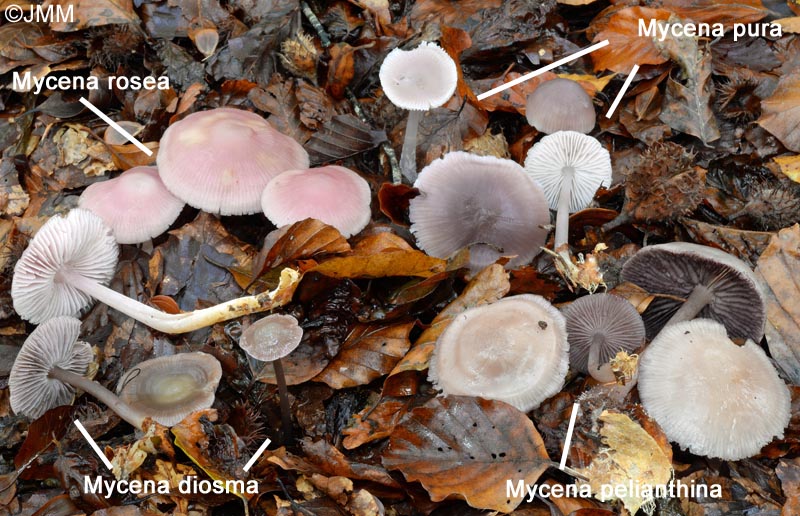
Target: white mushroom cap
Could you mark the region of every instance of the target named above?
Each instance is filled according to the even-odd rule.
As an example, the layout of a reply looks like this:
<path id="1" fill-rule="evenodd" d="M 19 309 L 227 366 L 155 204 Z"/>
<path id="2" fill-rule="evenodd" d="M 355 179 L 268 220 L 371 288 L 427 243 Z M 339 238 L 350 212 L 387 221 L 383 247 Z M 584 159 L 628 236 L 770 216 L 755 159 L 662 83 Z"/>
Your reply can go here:
<path id="1" fill-rule="evenodd" d="M 420 190 L 420 195 L 410 201 L 409 217 L 412 223 L 411 229 L 421 249 L 433 256 L 445 259 L 464 247 L 470 247 L 470 267 L 475 272 L 492 263 L 501 256 L 517 256 L 509 262 L 508 267 L 519 266 L 528 262 L 541 251 L 548 233 L 541 226 L 549 223 L 550 219 L 544 195 L 540 187 L 528 178 L 521 166 L 510 160 L 461 152 L 451 152 L 432 162 L 422 170 L 414 186 Z"/>
<path id="2" fill-rule="evenodd" d="M 434 43 L 423 42 L 415 49 L 407 51 L 397 48 L 391 51 L 382 63 L 379 74 L 380 82 L 385 94 L 394 105 L 404 109 L 422 111 L 441 106 L 447 102 L 454 93 L 457 83 L 458 75 L 456 64 L 444 50 Z"/>
<path id="3" fill-rule="evenodd" d="M 571 177 L 571 200 L 569 204 L 569 213 L 583 209 L 590 203 L 599 187 L 604 184 L 610 186 L 612 170 L 609 152 L 595 138 L 573 131 L 560 131 L 544 137 L 529 150 L 525 163 L 525 169 L 529 176 L 543 188 L 551 209 L 557 209 L 561 190 L 565 179 Z"/>
<path id="4" fill-rule="evenodd" d="M 171 194 L 164 185 L 155 167 L 140 166 L 129 169 L 116 178 L 90 185 L 80 196 L 78 206 L 99 215 L 112 230 L 118 243 L 123 244 L 134 244 L 144 242 L 163 233 L 176 220 L 184 206 L 184 202 Z"/>
<path id="5" fill-rule="evenodd" d="M 210 407 L 214 402 L 216 390 L 222 375 L 222 370 L 218 360 L 211 355 L 200 352 L 193 352 L 155 358 L 141 363 L 126 373 L 119 381 L 118 393 L 121 400 L 130 405 L 134 410 L 147 415 L 164 426 L 174 426 L 192 412 Z"/>
<path id="6" fill-rule="evenodd" d="M 77 341 L 81 324 L 79 320 L 71 317 L 62 316 L 51 319 L 38 326 L 26 340 L 17 357 L 9 377 L 10 402 L 12 410 L 16 413 L 34 419 L 38 418 L 48 410 L 57 406 L 70 404 L 76 391 L 69 385 L 58 380 L 49 378 L 48 374 L 54 366 L 79 375 L 83 375 L 94 358 L 91 346 L 84 342 Z"/>
<path id="7" fill-rule="evenodd" d="M 31 241 L 15 266 L 11 290 L 15 311 L 24 319 L 36 324 L 61 315 L 76 316 L 93 302 L 92 297 L 67 283 L 60 280 L 59 273 L 65 270 L 88 278 L 101 284 L 109 283 L 115 271 L 118 257 L 118 246 L 111 231 L 98 216 L 85 209 L 73 209 L 65 216 L 54 216 L 43 225 Z"/>
<path id="8" fill-rule="evenodd" d="M 357 234 L 368 224 L 371 217 L 370 205 L 371 195 L 369 183 L 355 172 L 342 166 L 327 166 L 317 168 L 293 170 L 282 173 L 269 182 L 264 189 L 261 198 L 261 206 L 268 219 L 278 227 L 294 223 L 309 218 L 317 219 L 336 228 L 346 237 Z"/>
<path id="9" fill-rule="evenodd" d="M 259 361 L 270 362 L 280 359 L 289 354 L 299 346 L 303 336 L 303 331 L 296 318 L 290 315 L 278 314 L 272 314 L 257 321 L 248 327 L 242 334 L 239 340 L 239 346 L 249 355 Z"/>
<path id="10" fill-rule="evenodd" d="M 468 395 L 503 401 L 525 412 L 537 407 L 544 400 L 561 390 L 568 367 L 569 349 L 564 319 L 560 312 L 541 296 L 527 294 L 505 298 L 492 304 L 469 309 L 458 315 L 438 338 L 436 348 L 430 361 L 429 378 L 446 395 Z"/>
<path id="11" fill-rule="evenodd" d="M 558 131 L 575 131 L 585 134 L 591 131 L 595 125 L 596 117 L 595 111 L 590 97 L 578 83 L 569 79 L 558 78 L 541 83 L 527 98 L 526 105 L 526 116 L 529 123 L 539 131 L 548 134 L 552 134 Z"/>
<path id="12" fill-rule="evenodd" d="M 270 180 L 286 170 L 309 167 L 309 157 L 301 145 L 278 131 L 259 115 L 243 110 L 228 108 L 218 108 L 212 110 L 194 113 L 171 125 L 161 139 L 157 162 L 159 174 L 169 191 L 190 205 L 208 212 L 229 215 L 251 214 L 260 211 L 260 194 Z"/>
<path id="13" fill-rule="evenodd" d="M 644 407 L 661 427 L 669 439 L 695 454 L 730 460 L 737 460 L 755 455 L 775 437 L 782 437 L 790 418 L 790 393 L 763 350 L 749 339 L 743 346 L 738 346 L 728 339 L 724 325 L 706 319 L 697 319 L 669 325 L 663 329 L 640 357 L 639 392 Z"/>

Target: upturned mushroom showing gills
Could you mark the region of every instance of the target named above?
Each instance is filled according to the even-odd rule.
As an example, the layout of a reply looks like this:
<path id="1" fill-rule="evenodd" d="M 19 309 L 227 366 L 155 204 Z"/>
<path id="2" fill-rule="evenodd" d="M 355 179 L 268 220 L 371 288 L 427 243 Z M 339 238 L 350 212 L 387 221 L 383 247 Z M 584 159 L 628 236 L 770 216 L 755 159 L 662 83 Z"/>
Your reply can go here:
<path id="1" fill-rule="evenodd" d="M 421 193 L 410 201 L 409 216 L 412 223 L 411 229 L 420 248 L 432 256 L 446 258 L 467 246 L 470 251 L 470 268 L 474 274 L 503 256 L 513 257 L 506 267 L 511 268 L 525 264 L 539 253 L 548 233 L 542 226 L 549 224 L 549 213 L 544 195 L 540 187 L 527 177 L 522 167 L 510 160 L 461 152 L 451 152 L 431 163 L 423 169 L 414 185 Z"/>
<path id="2" fill-rule="evenodd" d="M 77 315 L 95 299 L 159 331 L 167 333 L 183 333 L 252 313 L 274 309 L 274 300 L 278 293 L 293 288 L 299 277 L 298 272 L 287 268 L 282 271 L 280 284 L 274 291 L 243 297 L 200 310 L 175 314 L 166 313 L 127 297 L 105 286 L 113 276 L 117 265 L 118 247 L 111 231 L 98 216 L 85 209 L 73 209 L 65 216 L 54 216 L 40 228 L 16 264 L 12 280 L 11 293 L 15 311 L 24 319 L 36 324 L 61 315 Z"/>
<path id="3" fill-rule="evenodd" d="M 191 114 L 170 126 L 161 138 L 157 161 L 159 174 L 169 191 L 189 205 L 207 212 L 225 215 L 236 215 L 257 213 L 261 209 L 260 196 L 269 181 L 285 170 L 308 168 L 310 158 L 301 145 L 278 131 L 259 115 L 243 110 L 228 108 L 218 108 Z"/>
<path id="4" fill-rule="evenodd" d="M 261 195 L 261 203 L 264 213 L 270 221 L 278 227 L 292 224 L 308 218 L 314 218 L 334 227 L 347 238 L 361 231 L 369 222 L 371 215 L 370 205 L 371 193 L 368 182 L 354 171 L 341 166 L 326 166 L 324 167 L 286 171 L 269 182 Z"/>
<path id="5" fill-rule="evenodd" d="M 619 296 L 601 293 L 582 297 L 571 303 L 564 311 L 570 347 L 570 364 L 573 369 L 589 374 L 599 382 L 612 382 L 616 379 L 607 364 L 619 351 L 632 352 L 644 344 L 645 330 L 642 318 L 630 302 Z"/>
<path id="6" fill-rule="evenodd" d="M 401 173 L 411 182 L 417 179 L 416 152 L 419 124 L 424 113 L 433 108 L 440 107 L 448 101 L 455 91 L 458 75 L 456 64 L 444 50 L 434 43 L 423 42 L 415 49 L 407 51 L 397 48 L 391 51 L 384 60 L 379 71 L 380 82 L 385 94 L 395 106 L 409 111 L 400 162 Z"/>
<path id="7" fill-rule="evenodd" d="M 663 430 L 668 438 L 694 454 L 730 460 L 738 460 L 755 455 L 775 437 L 782 437 L 791 415 L 789 391 L 762 349 L 750 339 L 741 347 L 729 339 L 724 326 L 708 319 L 696 319 L 666 326 L 641 355 L 639 375 L 639 393 L 644 408 Z"/>
<path id="8" fill-rule="evenodd" d="M 759 343 L 763 335 L 766 318 L 765 304 L 755 276 L 746 264 L 733 256 L 718 249 L 686 242 L 674 242 L 644 247 L 624 264 L 621 275 L 624 281 L 633 283 L 656 296 L 643 314 L 649 338 L 653 338 L 666 325 L 698 317 L 716 320 L 724 325 L 732 338 L 747 338 Z"/>
<path id="9" fill-rule="evenodd" d="M 184 202 L 171 194 L 166 188 L 161 180 L 155 167 L 133 167 L 112 179 L 92 184 L 86 188 L 79 198 L 78 206 L 97 214 L 112 230 L 116 241 L 121 244 L 135 244 L 145 242 L 163 233 L 176 220 L 184 206 Z"/>
<path id="10" fill-rule="evenodd" d="M 610 184 L 612 171 L 609 152 L 595 138 L 573 131 L 560 131 L 543 138 L 530 149 L 525 160 L 525 170 L 532 179 L 541 185 L 551 209 L 556 210 L 556 222 L 554 251 L 559 252 L 565 260 L 569 263 L 568 234 L 569 213 L 583 209 L 589 204 L 600 186 Z"/>
<path id="11" fill-rule="evenodd" d="M 590 132 L 595 126 L 596 116 L 591 97 L 586 92 L 578 83 L 569 79 L 557 78 L 542 83 L 526 98 L 526 117 L 529 123 L 539 131 L 549 135 L 559 131 L 574 131 L 585 134 Z"/>
<path id="12" fill-rule="evenodd" d="M 438 339 L 430 361 L 429 378 L 445 395 L 458 395 L 477 396 L 506 402 L 525 412 L 538 407 L 544 400 L 558 392 L 563 385 L 568 366 L 569 350 L 564 318 L 558 310 L 540 296 L 525 294 L 502 299 L 492 304 L 469 309 L 455 317 Z"/>

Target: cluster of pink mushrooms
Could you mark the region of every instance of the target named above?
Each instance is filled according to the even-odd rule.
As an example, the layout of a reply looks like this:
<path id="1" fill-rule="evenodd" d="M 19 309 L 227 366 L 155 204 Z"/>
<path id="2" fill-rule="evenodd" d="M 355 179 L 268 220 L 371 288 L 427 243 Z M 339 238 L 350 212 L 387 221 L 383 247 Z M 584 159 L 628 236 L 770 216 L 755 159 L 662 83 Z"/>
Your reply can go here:
<path id="1" fill-rule="evenodd" d="M 637 382 L 642 404 L 673 441 L 695 453 L 732 460 L 754 455 L 789 424 L 789 391 L 759 344 L 764 332 L 765 305 L 750 268 L 729 254 L 690 243 L 646 246 L 625 264 L 622 277 L 656 296 L 642 317 L 627 300 L 608 293 L 580 297 L 562 311 L 537 295 L 517 295 L 461 313 L 439 337 L 429 368 L 430 380 L 446 394 L 472 395 L 504 401 L 527 412 L 562 389 L 569 367 L 607 384 L 617 381 L 609 363 L 620 351 L 641 353 L 638 372 L 621 395 Z M 161 234 L 176 220 L 184 204 L 222 216 L 263 212 L 276 227 L 313 217 L 337 228 L 347 238 L 360 232 L 370 222 L 370 187 L 358 173 L 339 166 L 309 168 L 308 155 L 297 142 L 273 129 L 266 120 L 248 111 L 221 108 L 189 115 L 168 128 L 161 141 L 156 167 L 139 167 L 85 189 L 78 209 L 45 223 L 17 264 L 12 286 L 15 310 L 24 318 L 41 326 L 27 340 L 10 378 L 13 410 L 35 417 L 54 404 L 70 402 L 75 387 L 91 393 L 137 427 L 147 415 L 172 425 L 180 415 L 162 415 L 136 405 L 122 394 L 136 382 L 127 374 L 119 397 L 83 377 L 93 357 L 89 346 L 77 340 L 80 323 L 75 319 L 94 298 L 162 332 L 181 333 L 264 309 L 274 292 L 244 297 L 194 312 L 166 314 L 105 287 L 115 273 L 118 243 L 139 243 Z M 569 263 L 568 214 L 588 206 L 600 186 L 611 182 L 609 151 L 588 133 L 596 126 L 592 100 L 578 83 L 560 78 L 542 83 L 528 99 L 527 119 L 544 137 L 529 150 L 524 167 L 511 160 L 452 151 L 416 172 L 417 128 L 425 112 L 451 101 L 458 81 L 457 66 L 446 52 L 431 42 L 409 51 L 397 49 L 388 54 L 379 73 L 384 94 L 398 107 L 410 110 L 401 159 L 401 171 L 420 192 L 410 203 L 409 216 L 418 246 L 432 256 L 447 258 L 468 247 L 472 275 L 506 256 L 508 269 L 530 263 L 546 244 L 551 209 L 556 212 L 554 251 Z M 256 361 L 273 363 L 278 377 L 281 357 L 298 345 L 303 333 L 296 320 L 274 315 L 255 323 L 239 342 Z M 215 363 L 201 373 L 175 373 L 189 390 L 211 391 L 211 398 L 191 404 L 192 410 L 211 405 L 220 367 Z M 297 273 L 287 268 L 281 281 L 296 281 Z M 209 362 L 201 353 L 191 360 Z"/>

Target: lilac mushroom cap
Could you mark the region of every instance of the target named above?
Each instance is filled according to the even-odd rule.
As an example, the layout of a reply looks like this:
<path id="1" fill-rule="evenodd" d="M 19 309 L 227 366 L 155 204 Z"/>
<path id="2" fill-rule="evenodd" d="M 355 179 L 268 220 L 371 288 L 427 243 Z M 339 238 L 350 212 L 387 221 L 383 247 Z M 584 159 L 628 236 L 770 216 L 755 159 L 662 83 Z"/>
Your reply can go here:
<path id="1" fill-rule="evenodd" d="M 728 337 L 724 326 L 707 318 L 676 323 L 665 327 L 642 354 L 639 365 L 639 393 L 643 406 L 664 431 L 667 437 L 692 453 L 729 460 L 738 460 L 755 455 L 775 437 L 782 437 L 791 415 L 791 395 L 763 350 L 750 339 L 742 346 L 737 346 Z"/>
<path id="2" fill-rule="evenodd" d="M 131 168 L 115 178 L 88 186 L 80 196 L 78 206 L 97 214 L 112 230 L 116 241 L 121 244 L 134 244 L 144 242 L 163 233 L 176 220 L 184 206 L 184 202 L 171 194 L 163 184 L 156 168 L 143 166 Z"/>
<path id="3" fill-rule="evenodd" d="M 258 115 L 247 111 L 229 108 L 219 108 L 192 114 L 173 124 L 166 130 L 161 140 L 157 161 L 159 173 L 169 191 L 190 205 L 208 212 L 229 215 L 253 214 L 259 211 L 261 193 L 269 181 L 285 170 L 308 168 L 309 164 L 308 154 L 297 142 L 273 128 L 267 121 Z"/>
<path id="4" fill-rule="evenodd" d="M 409 213 L 413 232 L 420 248 L 432 256 L 446 258 L 465 247 L 470 247 L 470 267 L 474 273 L 504 256 L 514 256 L 507 267 L 519 266 L 528 262 L 539 253 L 548 233 L 542 226 L 549 223 L 549 215 L 544 194 L 539 186 L 527 177 L 522 167 L 510 160 L 461 152 L 452 152 L 434 161 L 422 170 L 414 186 L 420 190 L 420 195 L 411 200 Z"/>
<path id="5" fill-rule="evenodd" d="M 438 339 L 430 361 L 429 378 L 446 395 L 468 395 L 504 401 L 525 412 L 531 410 L 561 389 L 568 368 L 569 348 L 564 318 L 558 310 L 542 297 L 528 294 L 504 298 L 492 304 L 469 309 L 455 317 Z"/>
<path id="6" fill-rule="evenodd" d="M 526 116 L 529 123 L 539 131 L 548 134 L 552 134 L 558 131 L 573 131 L 585 134 L 591 131 L 594 127 L 596 120 L 595 110 L 591 98 L 577 82 L 567 79 L 557 78 L 540 84 L 527 98 L 526 107 Z"/>
<path id="7" fill-rule="evenodd" d="M 325 167 L 286 171 L 268 183 L 261 196 L 262 209 L 269 220 L 278 227 L 294 223 L 309 218 L 317 219 L 338 229 L 344 237 L 348 237 L 358 233 L 368 224 L 371 217 L 370 203 L 371 195 L 369 184 L 356 172 L 341 166 L 325 166 Z"/>
<path id="8" fill-rule="evenodd" d="M 759 342 L 763 336 L 766 317 L 765 303 L 754 274 L 744 262 L 719 249 L 686 242 L 673 242 L 644 247 L 624 264 L 621 275 L 624 281 L 633 283 L 649 292 L 658 296 L 652 301 L 643 315 L 649 338 L 653 338 L 666 324 L 696 317 L 711 319 L 723 324 L 732 338 L 747 338 Z"/>

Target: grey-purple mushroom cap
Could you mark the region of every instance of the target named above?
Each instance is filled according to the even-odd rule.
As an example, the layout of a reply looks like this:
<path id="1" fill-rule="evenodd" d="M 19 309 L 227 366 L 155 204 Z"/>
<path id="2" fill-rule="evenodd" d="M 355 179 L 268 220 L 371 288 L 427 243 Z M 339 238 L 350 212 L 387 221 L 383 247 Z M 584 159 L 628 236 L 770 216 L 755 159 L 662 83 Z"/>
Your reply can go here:
<path id="1" fill-rule="evenodd" d="M 239 342 L 241 348 L 254 359 L 265 362 L 270 362 L 285 357 L 298 347 L 303 337 L 303 330 L 299 325 L 297 319 L 290 315 L 278 314 L 272 314 L 257 321 L 251 325 L 242 333 Z"/>
<path id="2" fill-rule="evenodd" d="M 587 374 L 590 349 L 594 344 L 599 346 L 599 364 L 605 364 L 620 351 L 632 352 L 641 346 L 645 339 L 645 328 L 641 317 L 634 307 L 624 298 L 611 294 L 600 293 L 581 297 L 570 304 L 563 312 L 566 319 L 566 325 L 570 346 L 570 365 L 576 370 Z"/>
<path id="3" fill-rule="evenodd" d="M 470 268 L 475 272 L 492 263 L 502 256 L 515 256 L 508 264 L 509 268 L 527 263 L 540 252 L 548 233 L 542 226 L 549 224 L 550 218 L 546 200 L 540 187 L 528 178 L 521 166 L 510 160 L 461 152 L 451 152 L 431 163 L 422 170 L 415 184 L 421 194 L 411 200 L 409 214 L 412 224 L 411 229 L 420 248 L 432 256 L 447 258 L 466 246 L 476 251 L 471 257 Z"/>
<path id="4" fill-rule="evenodd" d="M 62 316 L 50 319 L 37 327 L 26 340 L 17 357 L 9 377 L 10 402 L 12 410 L 16 413 L 34 419 L 38 418 L 48 410 L 57 406 L 70 404 L 75 394 L 74 388 L 58 380 L 49 378 L 49 372 L 55 367 L 80 375 L 84 374 L 93 360 L 92 348 L 86 343 L 78 340 L 81 322 L 73 317 Z"/>
<path id="5" fill-rule="evenodd" d="M 673 242 L 644 247 L 624 264 L 621 275 L 624 281 L 633 283 L 653 294 L 663 295 L 654 299 L 643 314 L 648 338 L 654 338 L 683 303 L 678 298 L 687 299 L 696 285 L 705 285 L 713 294 L 713 300 L 699 312 L 698 318 L 712 319 L 724 324 L 731 338 L 747 338 L 759 342 L 763 336 L 766 317 L 766 309 L 762 294 L 754 274 L 746 264 L 733 256 L 718 249 L 687 242 Z"/>
<path id="6" fill-rule="evenodd" d="M 200 352 L 192 352 L 155 358 L 142 362 L 127 372 L 119 381 L 118 392 L 119 398 L 137 411 L 150 417 L 164 426 L 174 426 L 193 412 L 211 407 L 215 398 L 215 392 L 222 376 L 222 370 L 218 360 L 211 355 Z"/>
<path id="7" fill-rule="evenodd" d="M 755 455 L 775 437 L 781 438 L 791 416 L 791 398 L 789 390 L 762 349 L 750 339 L 741 347 L 729 340 L 724 325 L 707 319 L 696 319 L 669 325 L 663 329 L 642 354 L 639 364 L 639 393 L 644 407 L 664 431 L 668 438 L 695 454 L 730 460 L 737 460 Z"/>
<path id="8" fill-rule="evenodd" d="M 539 131 L 550 135 L 558 131 L 574 131 L 585 134 L 589 132 L 594 128 L 596 120 L 596 114 L 591 98 L 578 83 L 569 79 L 557 78 L 540 84 L 527 98 L 526 105 L 526 116 L 529 123 Z"/>
<path id="9" fill-rule="evenodd" d="M 16 264 L 12 280 L 11 293 L 15 310 L 22 318 L 37 325 L 51 318 L 63 315 L 76 316 L 93 303 L 92 297 L 61 279 L 61 275 L 66 273 L 84 276 L 100 284 L 107 284 L 112 278 L 116 268 L 118 256 L 118 246 L 113 234 L 100 217 L 85 209 L 73 209 L 64 216 L 54 216 L 40 228 Z"/>

